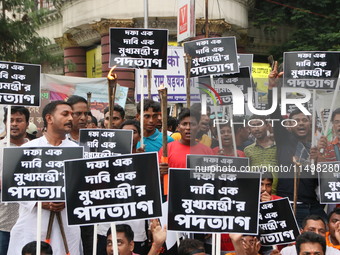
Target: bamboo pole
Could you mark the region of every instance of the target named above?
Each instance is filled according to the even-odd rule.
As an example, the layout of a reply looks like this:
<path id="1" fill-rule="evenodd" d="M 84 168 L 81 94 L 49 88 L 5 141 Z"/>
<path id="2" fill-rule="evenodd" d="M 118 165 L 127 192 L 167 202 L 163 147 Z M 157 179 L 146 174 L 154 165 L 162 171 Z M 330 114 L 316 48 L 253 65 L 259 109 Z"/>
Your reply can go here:
<path id="1" fill-rule="evenodd" d="M 113 69 L 114 70 L 116 66 L 113 66 L 110 71 L 107 77 L 108 81 L 108 86 L 109 104 L 109 119 L 108 128 L 111 129 L 112 127 L 113 113 L 114 109 L 115 97 L 117 85 L 117 81 L 118 77 L 116 73 L 113 73 Z"/>

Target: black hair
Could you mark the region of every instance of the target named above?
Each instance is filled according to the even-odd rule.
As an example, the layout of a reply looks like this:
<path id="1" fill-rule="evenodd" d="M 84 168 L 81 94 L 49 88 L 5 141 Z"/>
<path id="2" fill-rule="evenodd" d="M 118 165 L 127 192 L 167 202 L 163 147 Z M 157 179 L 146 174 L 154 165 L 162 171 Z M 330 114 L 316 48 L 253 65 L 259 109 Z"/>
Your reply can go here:
<path id="1" fill-rule="evenodd" d="M 34 241 L 27 243 L 22 249 L 22 255 L 28 255 L 26 254 L 34 255 L 36 254 L 37 242 L 35 241 Z M 41 253 L 43 253 L 47 255 L 52 255 L 53 253 L 52 248 L 48 243 L 41 241 Z"/>
<path id="2" fill-rule="evenodd" d="M 178 249 L 178 255 L 190 255 L 196 253 L 200 253 L 204 252 L 205 253 L 204 249 L 204 245 L 201 241 L 194 239 L 185 239 L 181 241 L 179 246 Z"/>
<path id="3" fill-rule="evenodd" d="M 71 107 L 72 109 L 72 106 L 68 103 L 64 101 L 60 100 L 56 100 L 51 102 L 45 106 L 42 113 L 42 117 L 44 122 L 44 127 L 47 127 L 47 123 L 46 116 L 48 114 L 53 114 L 55 110 L 58 105 L 67 105 Z"/>
<path id="4" fill-rule="evenodd" d="M 142 110 L 146 111 L 150 108 L 154 109 L 153 110 L 153 112 L 160 112 L 161 110 L 160 103 L 152 100 L 150 99 L 145 99 L 144 102 L 144 109 Z M 141 110 L 140 101 L 137 105 L 136 110 L 137 108 L 137 113 L 140 114 Z"/>
<path id="5" fill-rule="evenodd" d="M 334 119 L 337 114 L 340 114 L 340 108 L 335 109 L 332 113 L 331 118 L 332 123 Z"/>
<path id="6" fill-rule="evenodd" d="M 93 123 L 97 126 L 98 126 L 98 122 L 96 117 L 91 114 L 90 115 L 91 119 L 91 123 Z"/>
<path id="7" fill-rule="evenodd" d="M 310 231 L 307 231 L 298 236 L 296 240 L 296 248 L 297 254 L 300 254 L 300 249 L 302 244 L 307 243 L 318 243 L 321 245 L 324 255 L 326 252 L 326 241 L 324 237 L 320 235 Z"/>
<path id="8" fill-rule="evenodd" d="M 139 135 L 141 135 L 141 131 L 140 124 L 138 121 L 131 119 L 125 121 L 121 124 L 120 128 L 121 130 L 124 126 L 128 125 L 132 125 L 135 126 Z"/>
<path id="9" fill-rule="evenodd" d="M 133 241 L 134 237 L 134 233 L 130 226 L 126 224 L 119 224 L 117 225 L 116 226 L 116 232 L 119 233 L 124 233 L 124 234 L 128 241 L 129 242 Z M 110 234 L 111 236 L 111 228 L 109 228 L 107 232 L 107 238 Z"/>
<path id="10" fill-rule="evenodd" d="M 81 102 L 86 104 L 87 105 L 88 103 L 86 99 L 80 96 L 76 95 L 73 95 L 69 97 L 67 101 L 67 103 L 69 103 L 72 107 L 75 103 L 76 104 Z"/>
<path id="11" fill-rule="evenodd" d="M 271 172 L 265 171 L 263 172 L 262 173 L 262 181 L 263 179 L 267 179 L 270 180 L 273 184 L 273 176 Z"/>
<path id="12" fill-rule="evenodd" d="M 124 119 L 125 115 L 125 111 L 124 108 L 117 104 L 115 104 L 113 108 L 113 111 L 116 111 L 120 113 L 122 119 Z M 109 113 L 109 107 L 106 107 L 104 110 L 104 116 L 108 111 Z"/>
<path id="13" fill-rule="evenodd" d="M 19 113 L 25 116 L 26 121 L 28 124 L 29 120 L 30 114 L 28 109 L 22 106 L 12 106 L 11 109 L 11 114 Z M 7 108 L 8 107 L 4 108 L 4 120 L 3 120 L 5 124 L 7 121 Z"/>
<path id="14" fill-rule="evenodd" d="M 192 118 L 193 116 L 196 120 L 198 124 L 200 120 L 200 116 L 199 113 L 193 110 L 191 110 L 187 108 L 183 108 L 181 112 L 179 113 L 178 122 L 180 123 L 184 118 L 192 116 Z"/>
<path id="15" fill-rule="evenodd" d="M 329 224 L 330 220 L 330 219 L 333 214 L 335 214 L 340 215 L 340 208 L 336 208 L 338 207 L 334 208 L 329 214 L 328 217 L 329 218 L 327 219 Z"/>
<path id="16" fill-rule="evenodd" d="M 289 114 L 289 117 L 290 119 L 294 116 L 301 113 L 304 114 L 299 108 L 295 109 Z M 308 117 L 307 115 L 308 119 L 310 119 L 309 115 Z"/>
<path id="17" fill-rule="evenodd" d="M 178 125 L 178 120 L 175 118 L 171 116 L 169 116 L 167 121 L 167 125 L 171 132 L 175 132 Z"/>
<path id="18" fill-rule="evenodd" d="M 326 223 L 324 219 L 325 218 L 320 217 L 322 216 L 316 215 L 309 215 L 303 219 L 302 224 L 302 229 L 304 229 L 307 224 L 307 222 L 308 220 L 319 221 L 319 220 L 322 221 L 326 229 Z"/>

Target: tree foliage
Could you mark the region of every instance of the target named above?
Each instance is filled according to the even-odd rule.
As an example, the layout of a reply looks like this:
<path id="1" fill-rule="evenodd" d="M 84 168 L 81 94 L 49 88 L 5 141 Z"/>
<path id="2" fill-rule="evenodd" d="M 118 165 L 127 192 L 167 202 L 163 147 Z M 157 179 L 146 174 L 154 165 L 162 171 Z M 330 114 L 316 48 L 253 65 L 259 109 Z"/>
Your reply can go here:
<path id="1" fill-rule="evenodd" d="M 275 33 L 278 26 L 282 25 L 286 25 L 294 28 L 293 32 L 288 41 L 271 49 L 271 53 L 278 58 L 281 56 L 284 51 L 340 51 L 340 0 L 266 0 L 260 0 L 256 2 L 256 6 L 252 13 L 252 18 L 256 27 L 261 27 L 266 33 Z"/>
<path id="2" fill-rule="evenodd" d="M 51 61 L 52 58 L 49 54 L 46 47 L 49 43 L 49 39 L 38 37 L 40 36 L 36 33 L 39 23 L 39 13 L 37 9 L 37 0 L 0 0 L 0 11 L 1 9 L 0 18 L 0 60 L 7 61 L 11 61 L 31 63 L 42 63 L 46 61 Z"/>

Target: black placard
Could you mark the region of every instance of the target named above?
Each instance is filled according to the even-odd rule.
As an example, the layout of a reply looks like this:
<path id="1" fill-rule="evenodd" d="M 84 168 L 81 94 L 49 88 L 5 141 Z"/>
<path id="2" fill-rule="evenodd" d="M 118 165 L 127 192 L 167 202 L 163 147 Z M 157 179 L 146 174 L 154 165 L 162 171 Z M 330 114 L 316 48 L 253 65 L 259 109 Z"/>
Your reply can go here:
<path id="1" fill-rule="evenodd" d="M 69 225 L 81 225 L 97 223 L 134 220 L 135 219 L 147 219 L 161 216 L 161 198 L 157 157 L 157 153 L 154 152 L 150 153 L 144 153 L 123 155 L 102 159 L 88 159 L 65 161 L 65 173 L 67 216 Z"/>
<path id="2" fill-rule="evenodd" d="M 237 58 L 236 43 L 236 37 L 222 37 L 220 38 L 208 38 L 184 43 L 184 49 L 185 53 L 191 57 L 191 66 L 190 73 L 191 77 L 196 77 L 212 75 L 227 73 L 239 73 L 239 67 Z"/>
<path id="3" fill-rule="evenodd" d="M 37 65 L 11 62 L 6 62 L 0 61 L 0 104 L 11 105 L 34 106 L 40 106 L 40 74 L 41 66 Z"/>
<path id="4" fill-rule="evenodd" d="M 270 246 L 280 244 L 285 244 L 294 242 L 296 238 L 300 233 L 291 207 L 288 198 L 284 198 L 282 199 L 269 201 L 260 203 L 260 221 L 259 219 L 260 239 L 262 246 Z"/>
<path id="5" fill-rule="evenodd" d="M 340 161 L 334 161 L 332 162 L 320 162 L 315 165 L 315 169 L 311 169 L 311 171 L 317 172 L 319 181 L 320 199 L 320 204 L 339 204 L 340 200 Z"/>
<path id="6" fill-rule="evenodd" d="M 64 187 L 64 173 L 63 169 L 64 165 L 64 160 L 71 159 L 82 158 L 83 152 L 83 147 L 60 147 L 56 148 L 52 147 L 27 147 L 11 148 L 4 148 L 4 161 L 3 165 L 2 200 L 5 202 L 32 201 L 61 201 L 65 200 Z"/>
<path id="7" fill-rule="evenodd" d="M 284 55 L 284 86 L 291 87 L 311 89 L 315 89 L 334 90 L 336 86 L 339 74 L 340 58 L 340 52 L 285 52 Z"/>
<path id="8" fill-rule="evenodd" d="M 213 81 L 214 85 L 211 85 L 211 81 L 210 77 L 202 77 L 198 78 L 199 85 L 203 88 L 204 84 L 212 87 L 218 94 L 222 101 L 222 105 L 229 105 L 233 103 L 232 99 L 233 97 L 232 90 L 235 94 L 235 89 L 239 89 L 242 93 L 245 98 L 245 102 L 247 102 L 248 87 L 251 87 L 251 79 L 250 72 L 248 67 L 239 67 L 239 73 L 237 73 L 226 75 L 222 75 L 214 76 Z M 214 105 L 213 100 L 209 95 L 207 101 L 208 105 Z M 204 90 L 200 90 L 201 94 L 206 92 Z"/>
<path id="9" fill-rule="evenodd" d="M 80 139 L 79 145 L 84 147 L 84 158 L 93 158 L 108 157 L 112 156 L 116 154 L 130 154 L 132 151 L 133 130 L 109 129 L 80 129 Z"/>
<path id="10" fill-rule="evenodd" d="M 260 173 L 205 173 L 188 169 L 170 169 L 169 178 L 169 196 L 168 229 L 176 231 L 214 233 L 247 233 L 256 234 L 258 230 L 259 200 L 260 182 Z"/>
<path id="11" fill-rule="evenodd" d="M 167 69 L 167 57 L 168 35 L 168 30 L 152 29 L 128 28 L 110 28 L 110 61 L 109 65 L 110 67 L 114 66 L 139 69 Z"/>
<path id="12" fill-rule="evenodd" d="M 187 155 L 187 168 L 195 169 L 201 172 L 212 172 L 227 173 L 227 172 L 231 173 L 242 170 L 242 167 L 245 167 L 249 165 L 249 158 L 235 157 L 226 156 L 210 155 Z"/>

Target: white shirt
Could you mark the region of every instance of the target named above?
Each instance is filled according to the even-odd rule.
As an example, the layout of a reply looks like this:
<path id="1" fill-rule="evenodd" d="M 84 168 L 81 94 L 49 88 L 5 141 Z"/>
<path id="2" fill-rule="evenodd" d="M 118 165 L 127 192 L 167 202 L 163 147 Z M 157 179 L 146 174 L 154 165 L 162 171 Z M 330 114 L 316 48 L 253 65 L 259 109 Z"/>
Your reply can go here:
<path id="1" fill-rule="evenodd" d="M 294 245 L 290 246 L 288 246 L 282 249 L 281 251 L 281 255 L 297 255 L 296 246 Z M 326 255 L 339 255 L 340 253 L 340 251 L 332 247 L 326 246 Z"/>
<path id="2" fill-rule="evenodd" d="M 10 255 L 21 254 L 23 246 L 32 241 L 36 241 L 37 229 L 37 211 L 36 202 L 21 202 L 19 210 L 19 217 L 11 232 L 11 237 L 8 252 Z M 66 210 L 64 209 L 61 214 L 69 250 L 71 255 L 78 255 L 82 254 L 82 250 L 80 230 L 79 226 L 67 226 Z M 55 216 L 53 224 L 51 236 L 51 244 L 54 255 L 66 255 L 59 226 Z M 49 221 L 50 211 L 42 209 L 42 217 L 41 240 L 45 241 Z M 22 147 L 53 147 L 47 140 L 45 136 L 31 141 L 23 145 Z M 58 147 L 77 147 L 78 145 L 66 138 Z"/>

